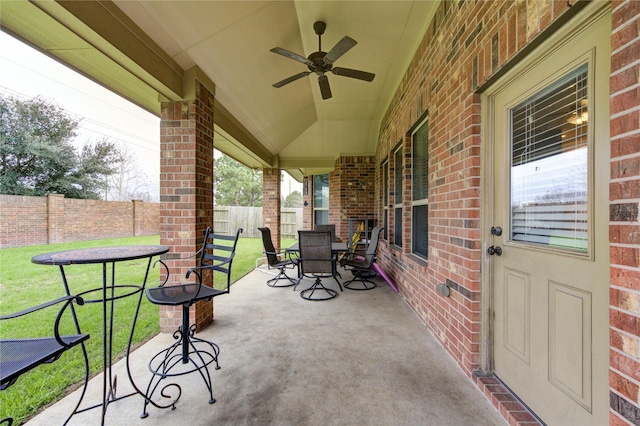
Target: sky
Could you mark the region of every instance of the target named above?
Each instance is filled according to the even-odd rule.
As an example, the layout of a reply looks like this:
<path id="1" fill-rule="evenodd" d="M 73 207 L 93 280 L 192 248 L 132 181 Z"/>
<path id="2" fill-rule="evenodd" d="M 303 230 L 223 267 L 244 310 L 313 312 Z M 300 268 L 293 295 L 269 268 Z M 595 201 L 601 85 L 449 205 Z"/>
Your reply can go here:
<path id="1" fill-rule="evenodd" d="M 0 30 L 0 94 L 25 99 L 39 96 L 50 101 L 61 108 L 72 117 L 81 119 L 78 135 L 74 142 L 80 147 L 88 142 L 95 142 L 106 137 L 117 143 L 125 143 L 136 157 L 136 163 L 145 173 L 149 181 L 149 192 L 158 192 L 159 168 L 159 118 L 153 115 L 7 34 Z"/>
<path id="2" fill-rule="evenodd" d="M 159 190 L 159 128 L 159 118 L 99 85 L 0 30 L 0 94 L 25 99 L 40 96 L 57 105 L 74 118 L 81 118 L 76 145 L 81 146 L 88 142 L 95 142 L 106 137 L 117 143 L 125 143 L 136 157 L 136 163 L 145 173 L 149 182 L 149 192 L 156 195 L 151 199 L 157 201 Z M 296 190 L 302 192 L 302 184 L 292 179 L 285 172 L 281 190 L 283 197 Z"/>

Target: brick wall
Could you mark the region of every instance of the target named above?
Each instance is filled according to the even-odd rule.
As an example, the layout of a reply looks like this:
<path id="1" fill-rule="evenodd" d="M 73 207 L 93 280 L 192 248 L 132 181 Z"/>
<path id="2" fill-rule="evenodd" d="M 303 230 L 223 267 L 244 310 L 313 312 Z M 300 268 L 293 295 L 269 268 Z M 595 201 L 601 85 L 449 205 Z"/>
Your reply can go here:
<path id="1" fill-rule="evenodd" d="M 346 241 L 349 237 L 349 218 L 375 219 L 376 198 L 375 185 L 376 181 L 375 156 L 343 156 L 336 160 L 334 170 L 329 173 L 329 224 L 336 224 L 336 237 Z M 308 176 L 309 194 L 302 197 L 309 204 L 303 208 L 304 222 L 304 229 L 312 229 L 313 225 L 313 188 L 311 182 L 313 182 L 313 176 Z"/>
<path id="2" fill-rule="evenodd" d="M 467 375 L 480 368 L 481 343 L 481 234 L 480 223 L 481 99 L 477 89 L 498 77 L 508 64 L 541 39 L 540 35 L 573 14 L 587 3 L 572 1 L 526 1 L 504 2 L 442 1 L 382 121 L 376 156 L 377 166 L 388 158 L 390 166 L 389 181 L 390 197 L 389 204 L 393 204 L 394 159 L 392 151 L 400 141 L 404 150 L 403 171 L 403 248 L 393 247 L 393 209 L 389 210 L 389 240 L 380 245 L 379 262 L 396 282 L 406 300 Z M 640 233 L 638 211 L 640 196 L 640 152 L 638 96 L 640 55 L 638 29 L 640 1 L 613 1 L 613 11 L 611 99 L 611 246 L 611 424 L 640 424 L 639 394 L 640 376 Z M 411 140 L 407 134 L 429 108 L 429 172 L 430 192 L 429 203 L 430 243 L 428 264 L 411 255 L 410 238 Z M 435 290 L 440 282 L 451 288 L 451 297 L 444 298 Z M 516 422 L 506 408 L 502 414 L 512 422 Z M 376 211 L 378 219 L 383 216 L 381 203 Z"/>
<path id="3" fill-rule="evenodd" d="M 461 2 L 443 1 L 440 6 L 399 87 L 382 122 L 377 153 L 377 165 L 387 158 L 391 160 L 390 189 L 393 188 L 393 149 L 400 140 L 404 149 L 403 170 L 403 249 L 382 245 L 380 262 L 385 270 L 394 271 L 393 276 L 409 303 L 468 376 L 479 367 L 480 347 L 480 271 L 481 267 L 480 214 L 480 149 L 481 119 L 480 97 L 476 92 L 479 86 L 497 73 L 504 65 L 570 7 L 568 2 Z M 407 134 L 429 107 L 429 177 L 430 185 L 429 210 L 430 236 L 429 263 L 424 262 L 411 255 L 411 139 Z M 445 283 L 453 290 L 448 298 L 441 297 L 436 290 L 438 283 Z M 393 237 L 393 215 L 390 209 L 390 242 Z M 380 209 L 377 217 L 383 217 Z"/>
<path id="4" fill-rule="evenodd" d="M 375 162 L 375 156 L 345 156 L 338 159 L 333 173 L 334 181 L 330 187 L 330 196 L 335 193 L 335 209 L 334 202 L 330 203 L 330 217 L 336 225 L 336 235 L 344 240 L 349 239 L 348 218 L 375 219 L 375 179 L 376 175 Z M 335 210 L 332 215 L 331 210 Z"/>
<path id="5" fill-rule="evenodd" d="M 610 253 L 611 275 L 610 300 L 610 425 L 640 424 L 640 218 L 638 213 L 640 196 L 640 113 L 638 109 L 638 92 L 640 85 L 640 36 L 639 31 L 640 1 L 613 1 L 612 6 L 612 16 L 610 100 L 611 170 L 610 193 Z"/>
<path id="6" fill-rule="evenodd" d="M 4 248 L 108 238 L 112 238 L 158 234 L 159 203 L 144 203 L 138 200 L 131 202 L 117 202 L 93 200 L 67 199 L 60 195 L 52 195 L 45 197 L 36 197 L 0 195 L 0 248 Z"/>

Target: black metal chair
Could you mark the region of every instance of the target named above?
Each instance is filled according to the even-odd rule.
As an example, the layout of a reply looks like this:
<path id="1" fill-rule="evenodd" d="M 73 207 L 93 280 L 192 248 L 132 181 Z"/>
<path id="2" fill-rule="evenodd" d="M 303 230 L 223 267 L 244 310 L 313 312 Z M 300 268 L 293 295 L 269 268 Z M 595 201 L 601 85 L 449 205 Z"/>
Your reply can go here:
<path id="1" fill-rule="evenodd" d="M 204 381 L 210 396 L 209 403 L 214 404 L 211 379 L 208 367 L 211 363 L 215 363 L 215 369 L 219 369 L 218 358 L 220 350 L 217 344 L 195 337 L 197 324 L 190 325 L 189 314 L 190 306 L 200 301 L 209 301 L 213 298 L 230 292 L 232 262 L 234 258 L 237 244 L 242 229 L 238 229 L 234 236 L 215 234 L 209 226 L 205 232 L 203 244 L 198 254 L 199 258 L 199 265 L 190 269 L 186 274 L 187 280 L 193 273 L 196 278 L 195 282 L 166 286 L 169 276 L 169 270 L 165 262 L 159 261 L 167 270 L 166 280 L 158 287 L 146 289 L 146 294 L 149 301 L 157 305 L 174 306 L 182 306 L 182 324 L 174 334 L 175 343 L 154 356 L 149 363 L 149 368 L 152 374 L 145 396 L 142 418 L 149 416 L 146 409 L 149 403 L 159 408 L 170 408 L 175 409 L 175 405 L 180 397 L 181 389 L 177 383 L 169 383 L 162 388 L 160 393 L 163 398 L 170 398 L 165 390 L 171 386 L 179 392 L 173 400 L 165 404 L 156 403 L 152 398 L 163 379 L 184 375 L 197 371 Z M 217 289 L 203 284 L 204 273 L 217 273 L 226 274 L 226 284 L 223 289 Z"/>
<path id="2" fill-rule="evenodd" d="M 299 237 L 299 246 L 300 256 L 297 261 L 299 268 L 299 278 L 294 287 L 295 290 L 300 281 L 306 277 L 315 279 L 314 284 L 307 288 L 301 291 L 300 295 L 303 299 L 318 301 L 331 299 L 337 296 L 337 291 L 333 289 L 325 287 L 322 282 L 321 278 L 332 277 L 337 282 L 341 292 L 343 290 L 342 286 L 337 278 L 337 256 L 332 253 L 331 236 L 330 232 L 308 231 L 298 231 Z"/>
<path id="3" fill-rule="evenodd" d="M 289 277 L 286 273 L 286 269 L 294 269 L 297 265 L 291 257 L 291 252 L 281 251 L 277 251 L 274 246 L 272 240 L 270 228 L 266 227 L 258 227 L 259 231 L 261 232 L 264 249 L 264 253 L 267 259 L 268 269 L 277 269 L 278 273 L 272 278 L 267 281 L 267 285 L 274 287 L 288 287 L 292 286 L 296 283 L 296 279 Z M 279 280 L 288 280 L 283 284 L 279 284 Z"/>
<path id="4" fill-rule="evenodd" d="M 342 266 L 350 270 L 354 277 L 353 279 L 347 281 L 343 284 L 345 288 L 353 290 L 370 290 L 378 286 L 368 279 L 378 275 L 373 268 L 376 258 L 376 253 L 380 235 L 384 227 L 374 227 L 371 233 L 370 240 L 365 252 L 361 253 L 357 251 L 350 253 L 348 258 L 340 263 Z"/>
<path id="5" fill-rule="evenodd" d="M 59 359 L 63 353 L 77 345 L 81 345 L 85 364 L 85 375 L 83 389 L 78 402 L 64 423 L 67 424 L 72 416 L 78 412 L 78 408 L 84 396 L 89 377 L 89 366 L 87 354 L 84 343 L 90 336 L 81 332 L 72 304 L 84 305 L 83 299 L 78 296 L 65 296 L 16 313 L 1 316 L 0 321 L 8 320 L 24 316 L 37 311 L 62 303 L 53 325 L 53 336 L 22 338 L 9 338 L 0 340 L 0 390 L 4 390 L 14 384 L 21 375 L 26 373 L 44 363 L 52 363 Z M 67 316 L 71 316 L 75 330 L 75 334 L 60 335 L 60 324 L 62 319 Z M 1 420 L 0 424 L 12 425 L 13 419 L 9 417 Z"/>

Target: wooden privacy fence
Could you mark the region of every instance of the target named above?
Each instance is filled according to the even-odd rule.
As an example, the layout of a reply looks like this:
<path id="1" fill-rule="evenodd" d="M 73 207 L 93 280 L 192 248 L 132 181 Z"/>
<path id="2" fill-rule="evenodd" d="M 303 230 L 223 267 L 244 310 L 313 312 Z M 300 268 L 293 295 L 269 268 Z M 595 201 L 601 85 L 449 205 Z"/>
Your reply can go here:
<path id="1" fill-rule="evenodd" d="M 214 209 L 214 228 L 215 232 L 229 235 L 237 229 L 242 227 L 243 231 L 242 237 L 257 238 L 261 237 L 257 227 L 262 227 L 262 207 L 217 206 Z M 281 211 L 281 238 L 297 238 L 297 231 L 301 229 L 303 225 L 302 214 L 302 208 L 283 208 Z"/>

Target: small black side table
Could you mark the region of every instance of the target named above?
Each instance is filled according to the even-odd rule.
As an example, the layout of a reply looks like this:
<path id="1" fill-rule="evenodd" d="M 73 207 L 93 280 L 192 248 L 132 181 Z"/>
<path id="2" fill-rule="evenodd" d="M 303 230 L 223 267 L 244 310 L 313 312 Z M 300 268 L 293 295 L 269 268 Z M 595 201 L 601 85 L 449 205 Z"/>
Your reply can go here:
<path id="1" fill-rule="evenodd" d="M 169 247 L 165 246 L 143 245 L 134 245 L 130 246 L 113 246 L 90 248 L 49 253 L 33 256 L 32 262 L 38 264 L 59 266 L 66 295 L 72 295 L 63 267 L 70 265 L 93 264 L 102 264 L 102 287 L 89 290 L 77 294 L 81 296 L 93 293 L 100 293 L 100 297 L 95 299 L 83 298 L 86 303 L 102 303 L 103 332 L 103 364 L 105 369 L 103 377 L 103 394 L 102 402 L 86 408 L 79 408 L 83 395 L 72 415 L 102 406 L 101 422 L 104 426 L 105 416 L 109 403 L 137 394 L 144 395 L 133 382 L 129 365 L 129 357 L 133 335 L 146 283 L 151 265 L 152 257 L 169 252 Z M 126 360 L 127 375 L 135 391 L 126 395 L 116 397 L 116 381 L 112 373 L 113 350 L 112 345 L 114 321 L 114 304 L 116 300 L 139 294 L 127 347 Z M 115 284 L 115 266 L 117 262 L 129 261 L 138 259 L 148 259 L 144 280 L 141 284 Z M 116 293 L 116 290 L 123 290 L 125 293 Z"/>

